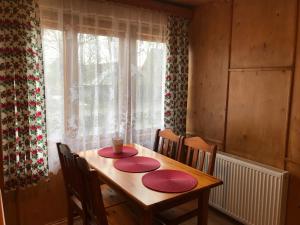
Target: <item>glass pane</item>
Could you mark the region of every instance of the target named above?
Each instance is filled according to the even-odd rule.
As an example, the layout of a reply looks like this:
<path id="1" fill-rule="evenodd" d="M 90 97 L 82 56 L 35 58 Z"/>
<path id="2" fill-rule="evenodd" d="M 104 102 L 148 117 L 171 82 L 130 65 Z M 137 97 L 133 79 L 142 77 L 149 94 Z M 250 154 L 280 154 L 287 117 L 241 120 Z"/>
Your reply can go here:
<path id="1" fill-rule="evenodd" d="M 43 29 L 43 34 L 42 38 L 43 50 L 44 68 L 46 96 L 46 110 L 47 132 L 48 140 L 50 140 L 49 144 L 56 141 L 61 140 L 64 130 L 64 84 L 62 58 L 62 44 L 63 36 L 62 31 L 49 29 Z"/>
<path id="2" fill-rule="evenodd" d="M 137 64 L 138 72 L 136 77 L 135 110 L 135 127 L 137 131 L 144 131 L 141 133 L 151 132 L 155 129 L 163 127 L 163 113 L 164 91 L 164 85 L 166 65 L 166 47 L 165 43 L 137 40 Z"/>
<path id="3" fill-rule="evenodd" d="M 79 134 L 84 136 L 106 134 L 115 132 L 116 125 L 114 120 L 116 111 L 115 106 L 117 103 L 117 83 L 118 73 L 119 39 L 114 37 L 104 36 L 98 36 L 87 34 L 78 34 L 78 42 L 79 78 Z"/>

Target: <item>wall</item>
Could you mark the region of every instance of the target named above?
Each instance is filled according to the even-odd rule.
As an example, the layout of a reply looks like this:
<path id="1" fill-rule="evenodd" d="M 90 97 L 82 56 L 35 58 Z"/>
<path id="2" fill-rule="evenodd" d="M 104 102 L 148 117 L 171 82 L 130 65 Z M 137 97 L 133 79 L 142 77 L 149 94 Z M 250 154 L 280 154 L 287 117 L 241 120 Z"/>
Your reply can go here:
<path id="1" fill-rule="evenodd" d="M 190 28 L 191 42 L 189 91 L 187 128 L 189 133 L 202 136 L 209 140 L 218 144 L 222 150 L 246 158 L 290 171 L 289 196 L 287 210 L 287 225 L 294 225 L 299 224 L 297 217 L 300 213 L 300 102 L 297 98 L 300 94 L 300 35 L 298 35 L 299 15 L 299 4 L 297 0 L 234 0 L 215 3 L 207 3 L 197 8 Z"/>
<path id="2" fill-rule="evenodd" d="M 66 217 L 66 201 L 62 176 L 60 172 L 58 175 L 51 175 L 49 181 L 42 182 L 37 185 L 23 190 L 19 190 L 14 192 L 5 193 L 3 197 L 5 210 L 6 223 L 9 225 L 43 225 L 57 221 Z"/>
<path id="3" fill-rule="evenodd" d="M 191 24 L 190 41 L 190 67 L 189 88 L 188 111 L 187 129 L 215 142 L 222 143 L 224 133 L 224 129 L 227 83 L 228 53 L 229 26 L 230 16 L 230 4 L 221 4 L 213 5 L 204 3 L 203 7 L 197 9 L 194 14 L 194 18 Z"/>

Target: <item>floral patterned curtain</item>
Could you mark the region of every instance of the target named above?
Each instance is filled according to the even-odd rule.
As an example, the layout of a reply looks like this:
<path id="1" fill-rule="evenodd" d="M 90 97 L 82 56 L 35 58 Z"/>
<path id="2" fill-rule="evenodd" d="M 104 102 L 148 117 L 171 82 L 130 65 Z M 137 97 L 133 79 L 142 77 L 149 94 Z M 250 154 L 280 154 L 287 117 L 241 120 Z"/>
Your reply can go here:
<path id="1" fill-rule="evenodd" d="M 0 96 L 1 118 L 1 148 L 5 190 L 9 190 L 34 184 L 42 178 L 48 175 L 48 169 L 46 139 L 44 85 L 42 58 L 41 37 L 39 22 L 38 8 L 37 3 L 33 0 L 11 0 L 0 2 Z"/>
<path id="2" fill-rule="evenodd" d="M 165 88 L 165 99 L 164 110 L 165 114 L 164 121 L 164 125 L 166 128 L 170 128 L 176 133 L 181 135 L 185 135 L 186 129 L 187 98 L 188 86 L 188 28 L 189 20 L 182 18 L 173 16 L 169 16 L 167 26 L 167 66 Z"/>

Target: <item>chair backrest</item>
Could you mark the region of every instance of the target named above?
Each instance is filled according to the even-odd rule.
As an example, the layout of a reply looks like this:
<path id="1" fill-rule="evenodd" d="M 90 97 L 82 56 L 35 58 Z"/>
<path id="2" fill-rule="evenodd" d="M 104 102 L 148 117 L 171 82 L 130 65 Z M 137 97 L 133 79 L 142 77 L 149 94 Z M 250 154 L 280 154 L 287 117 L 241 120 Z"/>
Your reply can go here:
<path id="1" fill-rule="evenodd" d="M 96 171 L 90 168 L 87 162 L 84 158 L 78 157 L 77 162 L 78 169 L 80 176 L 81 193 L 85 207 L 86 213 L 86 218 L 89 224 L 108 225 L 106 214 L 103 202 L 103 199 L 100 187 L 100 182 Z"/>
<path id="2" fill-rule="evenodd" d="M 78 175 L 77 177 L 78 171 L 76 161 L 76 157 L 77 159 L 78 155 L 71 152 L 70 148 L 66 145 L 61 143 L 57 143 L 57 147 L 63 175 L 66 189 L 69 195 L 74 195 L 80 199 L 81 200 L 79 192 L 80 192 L 80 187 L 79 180 Z"/>
<path id="3" fill-rule="evenodd" d="M 202 138 L 198 137 L 192 137 L 190 138 L 186 138 L 183 140 L 183 144 L 184 148 L 179 149 L 177 160 L 182 161 L 186 164 L 190 166 L 198 169 L 202 171 L 204 171 L 204 166 L 206 159 L 206 157 L 210 157 L 208 159 L 208 164 L 206 173 L 213 175 L 215 163 L 216 154 L 217 150 L 216 145 L 210 145 L 205 142 Z"/>
<path id="4" fill-rule="evenodd" d="M 182 147 L 182 143 L 183 137 L 175 134 L 171 129 L 167 129 L 163 130 L 158 129 L 156 133 L 156 135 L 153 150 L 166 156 L 173 158 L 177 158 L 178 153 L 180 148 Z"/>

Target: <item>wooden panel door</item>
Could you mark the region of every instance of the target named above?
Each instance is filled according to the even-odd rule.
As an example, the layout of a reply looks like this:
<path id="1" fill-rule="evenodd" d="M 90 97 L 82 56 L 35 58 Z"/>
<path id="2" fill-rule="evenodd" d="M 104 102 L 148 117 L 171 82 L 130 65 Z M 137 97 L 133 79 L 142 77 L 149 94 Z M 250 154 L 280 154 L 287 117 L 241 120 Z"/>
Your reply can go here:
<path id="1" fill-rule="evenodd" d="M 284 168 L 285 146 L 287 125 L 289 94 L 291 75 L 291 71 L 247 71 L 245 72 L 231 72 L 230 77 L 228 115 L 227 128 L 226 151 L 240 156 L 274 166 L 280 168 Z"/>

